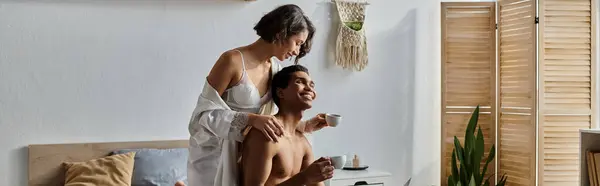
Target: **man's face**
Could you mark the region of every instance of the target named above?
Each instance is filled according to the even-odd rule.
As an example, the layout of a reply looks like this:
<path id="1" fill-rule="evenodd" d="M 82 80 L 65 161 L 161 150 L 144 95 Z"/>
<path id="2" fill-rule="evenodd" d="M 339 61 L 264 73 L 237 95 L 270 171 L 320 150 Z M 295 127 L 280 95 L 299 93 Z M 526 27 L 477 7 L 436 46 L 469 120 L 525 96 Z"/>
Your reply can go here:
<path id="1" fill-rule="evenodd" d="M 314 89 L 314 83 L 310 77 L 306 72 L 298 71 L 291 74 L 290 82 L 288 84 L 287 88 L 278 90 L 278 94 L 280 99 L 281 104 L 296 108 L 299 108 L 303 110 L 310 109 L 312 106 L 312 102 L 316 97 L 316 92 Z"/>

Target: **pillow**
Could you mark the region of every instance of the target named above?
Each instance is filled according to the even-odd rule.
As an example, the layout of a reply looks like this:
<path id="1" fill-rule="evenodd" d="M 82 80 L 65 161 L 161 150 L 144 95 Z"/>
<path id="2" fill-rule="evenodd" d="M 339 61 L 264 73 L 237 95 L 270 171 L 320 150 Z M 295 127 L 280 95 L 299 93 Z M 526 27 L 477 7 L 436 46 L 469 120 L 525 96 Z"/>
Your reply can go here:
<path id="1" fill-rule="evenodd" d="M 62 162 L 66 169 L 65 178 L 65 186 L 130 186 L 134 164 L 135 151 L 130 153 L 127 153 L 99 158 L 83 162 Z"/>
<path id="2" fill-rule="evenodd" d="M 153 149 L 145 148 L 143 149 L 126 149 L 114 151 L 113 154 L 120 154 L 132 152 L 136 152 L 131 186 L 172 186 L 178 181 L 183 181 L 187 186 L 187 172 L 188 148 L 158 149 Z"/>

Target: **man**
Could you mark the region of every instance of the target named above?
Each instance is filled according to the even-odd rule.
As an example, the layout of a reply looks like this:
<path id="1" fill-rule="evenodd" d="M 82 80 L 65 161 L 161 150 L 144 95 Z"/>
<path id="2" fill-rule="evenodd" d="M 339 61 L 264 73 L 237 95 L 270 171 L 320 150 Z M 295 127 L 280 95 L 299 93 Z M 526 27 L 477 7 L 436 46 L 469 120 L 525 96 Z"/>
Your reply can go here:
<path id="1" fill-rule="evenodd" d="M 291 185 L 308 185 L 323 186 L 322 181 L 329 179 L 333 176 L 333 168 L 328 158 L 321 158 L 315 161 L 313 155 L 311 147 L 304 135 L 295 129 L 302 118 L 303 112 L 312 107 L 312 101 L 316 98 L 316 93 L 314 89 L 314 83 L 311 79 L 306 68 L 299 65 L 293 65 L 284 68 L 280 71 L 272 78 L 271 93 L 274 103 L 278 106 L 279 110 L 275 116 L 284 126 L 284 135 L 276 142 L 268 140 L 261 131 L 252 129 L 245 138 L 242 146 L 241 179 L 240 181 L 243 186 L 269 186 L 276 185 L 280 186 Z"/>

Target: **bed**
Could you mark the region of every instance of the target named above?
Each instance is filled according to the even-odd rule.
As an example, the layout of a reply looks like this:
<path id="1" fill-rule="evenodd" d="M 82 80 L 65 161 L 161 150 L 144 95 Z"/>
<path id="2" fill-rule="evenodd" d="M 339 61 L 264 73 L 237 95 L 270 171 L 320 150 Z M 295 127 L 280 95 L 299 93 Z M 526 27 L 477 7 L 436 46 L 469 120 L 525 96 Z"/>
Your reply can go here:
<path id="1" fill-rule="evenodd" d="M 65 181 L 65 169 L 62 164 L 65 162 L 80 162 L 109 156 L 113 151 L 124 149 L 141 149 L 145 148 L 154 149 L 163 149 L 188 148 L 188 140 L 169 140 L 165 141 L 150 141 L 128 142 L 89 143 L 61 144 L 39 144 L 29 145 L 28 170 L 28 186 L 63 186 Z"/>

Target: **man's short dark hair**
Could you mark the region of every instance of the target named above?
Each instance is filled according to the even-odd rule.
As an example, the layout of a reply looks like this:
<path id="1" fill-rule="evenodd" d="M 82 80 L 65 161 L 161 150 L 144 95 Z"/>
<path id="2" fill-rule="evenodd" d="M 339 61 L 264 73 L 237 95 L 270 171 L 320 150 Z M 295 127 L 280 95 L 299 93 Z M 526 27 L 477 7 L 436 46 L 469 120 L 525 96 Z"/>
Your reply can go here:
<path id="1" fill-rule="evenodd" d="M 280 99 L 277 94 L 277 90 L 281 88 L 281 89 L 285 89 L 288 85 L 293 73 L 301 71 L 306 73 L 309 74 L 308 69 L 301 65 L 296 65 L 293 65 L 282 68 L 280 71 L 275 74 L 272 80 L 271 87 L 271 92 L 272 98 L 274 102 L 278 107 L 280 103 Z"/>
<path id="2" fill-rule="evenodd" d="M 303 57 L 311 51 L 312 39 L 316 30 L 316 29 L 312 23 L 299 6 L 292 4 L 288 4 L 280 6 L 263 16 L 255 26 L 254 29 L 259 36 L 265 41 L 273 43 L 277 41 L 282 42 L 289 38 L 291 36 L 299 34 L 306 30 L 308 34 L 306 41 L 301 45 L 299 53 L 295 58 L 295 64 L 298 64 L 299 59 Z"/>

